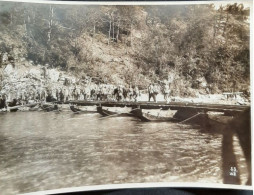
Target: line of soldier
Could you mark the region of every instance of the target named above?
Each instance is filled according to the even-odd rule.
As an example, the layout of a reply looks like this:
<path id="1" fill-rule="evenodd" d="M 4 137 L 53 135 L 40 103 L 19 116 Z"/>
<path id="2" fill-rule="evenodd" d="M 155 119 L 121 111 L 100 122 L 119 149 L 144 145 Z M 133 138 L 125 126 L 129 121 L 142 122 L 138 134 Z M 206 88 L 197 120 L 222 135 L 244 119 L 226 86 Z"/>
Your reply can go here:
<path id="1" fill-rule="evenodd" d="M 137 101 L 137 99 L 140 94 L 139 89 L 136 87 L 125 88 L 122 86 L 115 87 L 114 85 L 98 84 L 100 85 L 92 84 L 93 85 L 81 86 L 70 86 L 47 88 L 43 88 L 39 87 L 36 89 L 32 87 L 27 88 L 22 90 L 18 89 L 18 90 L 13 88 L 7 91 L 6 89 L 4 93 L 0 92 L 1 102 L 3 102 L 3 98 L 7 103 L 16 100 L 23 104 L 32 103 L 38 101 L 44 101 L 48 102 L 57 101 L 65 102 L 71 100 L 103 100 L 121 101 L 125 100 L 132 101 Z"/>
<path id="2" fill-rule="evenodd" d="M 29 88 L 25 90 L 10 90 L 8 94 L 0 92 L 0 109 L 6 106 L 5 104 L 9 106 L 19 103 L 20 104 L 24 104 L 33 103 L 37 101 L 43 101 L 48 102 L 59 101 L 64 102 L 72 100 L 92 100 L 115 101 L 138 101 L 138 97 L 141 95 L 141 91 L 139 90 L 137 86 L 131 86 L 127 88 L 121 85 L 117 86 L 104 84 L 91 84 L 93 85 L 79 86 L 69 86 L 50 88 L 36 88 L 38 89 Z M 162 92 L 166 101 L 170 101 L 170 89 L 168 84 L 163 84 L 163 86 L 159 86 L 154 84 L 150 84 L 148 88 L 148 99 L 149 103 L 153 98 L 153 101 L 157 102 L 156 96 L 161 92 Z"/>

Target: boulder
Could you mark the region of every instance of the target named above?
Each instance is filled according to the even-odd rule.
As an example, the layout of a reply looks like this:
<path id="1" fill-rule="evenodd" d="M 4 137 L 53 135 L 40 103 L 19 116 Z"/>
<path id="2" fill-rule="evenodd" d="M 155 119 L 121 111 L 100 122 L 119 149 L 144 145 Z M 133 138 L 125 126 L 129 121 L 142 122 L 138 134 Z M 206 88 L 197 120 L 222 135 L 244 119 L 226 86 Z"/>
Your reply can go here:
<path id="1" fill-rule="evenodd" d="M 9 75 L 14 72 L 14 68 L 13 68 L 12 64 L 8 64 L 5 68 L 4 70 L 4 74 Z"/>
<path id="2" fill-rule="evenodd" d="M 31 75 L 34 77 L 39 78 L 41 77 L 41 71 L 37 69 L 34 68 L 30 70 L 29 73 Z"/>
<path id="3" fill-rule="evenodd" d="M 60 73 L 56 70 L 52 69 L 50 70 L 48 70 L 48 76 L 51 81 L 56 82 L 58 81 Z"/>
<path id="4" fill-rule="evenodd" d="M 207 83 L 205 78 L 203 77 L 201 77 L 197 79 L 198 82 L 200 87 L 204 88 L 207 87 Z"/>
<path id="5" fill-rule="evenodd" d="M 2 63 L 5 64 L 8 62 L 8 54 L 6 53 L 4 53 L 2 57 Z"/>

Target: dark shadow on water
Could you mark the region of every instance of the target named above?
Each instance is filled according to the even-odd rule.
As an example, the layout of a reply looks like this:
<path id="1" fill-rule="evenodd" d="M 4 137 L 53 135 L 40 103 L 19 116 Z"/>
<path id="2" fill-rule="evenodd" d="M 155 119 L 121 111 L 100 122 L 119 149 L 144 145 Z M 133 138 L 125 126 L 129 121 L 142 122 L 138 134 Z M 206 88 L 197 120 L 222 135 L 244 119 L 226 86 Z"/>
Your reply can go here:
<path id="1" fill-rule="evenodd" d="M 251 172 L 252 172 L 251 163 L 251 122 L 250 117 L 251 119 L 250 112 L 250 108 L 248 108 L 242 113 L 238 116 L 233 119 L 228 126 L 229 129 L 232 129 L 232 133 L 233 131 L 237 136 L 239 140 L 240 145 L 242 149 L 247 163 L 248 175 L 249 175 L 248 180 L 246 184 L 249 185 L 253 184 L 252 183 Z"/>
<path id="2" fill-rule="evenodd" d="M 223 173 L 222 171 L 223 179 L 223 183 L 228 184 L 240 184 L 240 176 L 239 178 L 240 173 L 238 167 L 235 154 L 234 155 L 233 144 L 233 134 L 231 132 L 223 134 L 222 145 L 222 167 Z M 238 170 L 235 175 L 230 175 L 233 174 L 234 174 L 234 169 Z"/>
<path id="3" fill-rule="evenodd" d="M 248 173 L 248 180 L 246 185 L 251 185 L 251 137 L 250 114 L 250 107 L 242 113 L 236 116 L 226 124 L 223 124 L 212 120 L 201 125 L 201 130 L 199 131 L 203 133 L 216 134 L 222 134 L 222 157 L 221 155 L 222 161 L 222 169 L 223 183 L 228 184 L 241 184 L 240 178 L 240 174 L 237 163 L 236 156 L 234 152 L 233 143 L 233 136 L 236 135 L 239 140 L 239 143 L 243 151 L 246 160 Z"/>
<path id="4" fill-rule="evenodd" d="M 250 109 L 251 108 L 247 109 L 242 113 L 237 116 L 231 121 L 228 123 L 224 130 L 226 133 L 223 134 L 223 145 L 222 149 L 223 167 L 224 179 L 224 183 L 231 183 L 229 184 L 236 182 L 236 184 L 239 184 L 240 180 L 236 175 L 235 179 L 229 179 L 228 174 L 227 176 L 228 168 L 233 169 L 230 167 L 235 166 L 237 170 L 237 167 L 236 160 L 234 156 L 233 145 L 233 141 L 232 137 L 235 133 L 239 140 L 240 145 L 243 151 L 245 159 L 246 159 L 248 174 L 248 180 L 246 184 L 247 185 L 251 185 L 252 181 L 251 174 L 251 133 L 250 112 Z"/>

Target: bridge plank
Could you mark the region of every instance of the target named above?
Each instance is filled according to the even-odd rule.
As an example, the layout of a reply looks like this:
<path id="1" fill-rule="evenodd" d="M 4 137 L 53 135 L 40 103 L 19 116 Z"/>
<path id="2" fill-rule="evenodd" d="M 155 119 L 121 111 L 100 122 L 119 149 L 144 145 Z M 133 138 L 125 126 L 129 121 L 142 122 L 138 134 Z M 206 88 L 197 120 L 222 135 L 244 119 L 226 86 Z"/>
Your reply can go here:
<path id="1" fill-rule="evenodd" d="M 80 101 L 71 101 L 67 103 L 71 103 L 83 106 L 91 106 L 93 105 L 111 107 L 131 107 L 136 108 L 134 107 L 139 107 L 142 109 L 165 109 L 177 110 L 185 108 L 188 109 L 195 109 L 201 111 L 206 111 L 204 112 L 210 111 L 223 112 L 227 111 L 227 113 L 231 113 L 229 112 L 236 113 L 241 112 L 246 109 L 250 107 L 249 105 L 236 105 L 216 104 L 195 103 L 179 102 L 172 102 L 167 104 L 166 102 L 117 102 L 97 101 L 84 101 L 78 100 Z"/>

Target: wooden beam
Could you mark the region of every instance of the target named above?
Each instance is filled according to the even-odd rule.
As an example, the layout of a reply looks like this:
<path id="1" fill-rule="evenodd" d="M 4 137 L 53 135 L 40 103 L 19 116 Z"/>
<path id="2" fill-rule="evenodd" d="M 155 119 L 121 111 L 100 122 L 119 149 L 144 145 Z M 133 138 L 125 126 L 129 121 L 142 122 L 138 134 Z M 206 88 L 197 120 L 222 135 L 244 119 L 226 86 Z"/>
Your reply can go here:
<path id="1" fill-rule="evenodd" d="M 187 109 L 195 109 L 199 111 L 205 111 L 203 112 L 213 111 L 218 112 L 237 113 L 241 112 L 244 110 L 250 107 L 251 106 L 245 105 L 247 106 L 240 105 L 236 105 L 216 104 L 212 104 L 196 103 L 176 102 L 172 102 L 168 104 L 165 102 L 156 102 L 158 103 L 152 102 L 116 102 L 96 101 L 70 101 L 69 103 L 75 104 L 83 106 L 90 106 L 95 105 L 99 106 L 112 107 L 131 107 L 135 108 L 138 107 L 142 109 L 161 109 L 165 110 L 169 109 L 174 110 L 179 110 L 184 108 Z"/>

